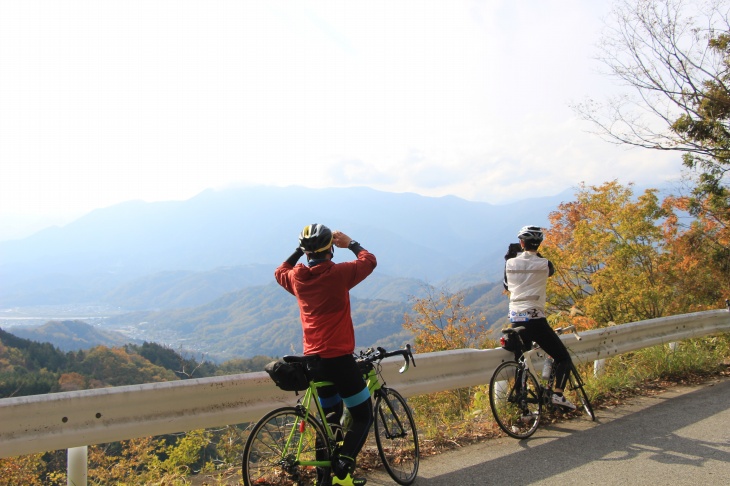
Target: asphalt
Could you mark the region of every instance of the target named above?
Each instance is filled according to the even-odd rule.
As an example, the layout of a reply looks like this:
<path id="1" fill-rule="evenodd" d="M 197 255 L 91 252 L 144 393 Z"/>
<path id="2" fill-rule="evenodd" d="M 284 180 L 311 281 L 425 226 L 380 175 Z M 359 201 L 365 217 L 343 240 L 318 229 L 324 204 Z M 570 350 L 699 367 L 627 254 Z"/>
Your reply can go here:
<path id="1" fill-rule="evenodd" d="M 489 485 L 681 485 L 688 484 L 727 485 L 730 481 L 730 378 L 718 378 L 698 386 L 675 386 L 657 395 L 630 399 L 620 406 L 596 410 L 597 420 L 593 422 L 581 418 L 542 427 L 530 438 L 521 441 L 507 437 L 489 440 L 423 459 L 414 486 Z M 367 476 L 369 486 L 396 484 L 383 472 L 378 471 Z"/>

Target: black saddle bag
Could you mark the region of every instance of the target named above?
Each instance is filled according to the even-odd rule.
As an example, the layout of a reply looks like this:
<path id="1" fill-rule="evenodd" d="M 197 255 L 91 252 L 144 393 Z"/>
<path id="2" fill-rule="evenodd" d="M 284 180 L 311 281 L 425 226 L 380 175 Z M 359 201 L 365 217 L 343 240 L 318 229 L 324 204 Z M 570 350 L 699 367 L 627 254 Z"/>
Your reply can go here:
<path id="1" fill-rule="evenodd" d="M 285 362 L 282 360 L 277 360 L 271 362 L 265 366 L 265 370 L 280 389 L 287 391 L 301 391 L 307 389 L 310 384 L 306 375 L 304 365 L 298 362 L 292 363 Z"/>

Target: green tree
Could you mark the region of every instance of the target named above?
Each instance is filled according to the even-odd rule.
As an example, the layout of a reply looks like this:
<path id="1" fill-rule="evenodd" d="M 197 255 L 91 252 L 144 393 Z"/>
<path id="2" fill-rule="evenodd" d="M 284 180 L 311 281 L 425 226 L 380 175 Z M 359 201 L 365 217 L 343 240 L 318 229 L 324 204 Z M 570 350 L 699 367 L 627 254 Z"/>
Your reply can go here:
<path id="1" fill-rule="evenodd" d="M 181 348 L 180 353 L 167 346 L 165 346 L 155 343 L 145 342 L 140 346 L 128 344 L 125 349 L 136 352 L 153 364 L 167 369 L 174 372 L 180 379 L 197 378 L 215 375 L 216 367 L 211 363 L 204 360 L 199 362 L 194 359 L 185 357 Z"/>
<path id="2" fill-rule="evenodd" d="M 680 238 L 684 236 L 693 241 L 700 239 L 703 243 L 692 256 L 693 260 L 712 260 L 726 270 L 730 265 L 730 245 L 728 239 L 730 220 L 730 193 L 727 180 L 730 158 L 730 3 L 726 0 L 705 1 L 660 0 L 617 0 L 601 43 L 600 59 L 608 69 L 610 74 L 630 91 L 602 105 L 591 101 L 575 106 L 576 111 L 589 121 L 610 142 L 655 150 L 680 152 L 692 186 L 689 194 L 675 200 L 672 209 L 686 211 L 697 220 L 693 226 L 676 233 Z M 711 230 L 709 238 L 702 238 L 703 230 Z"/>
<path id="3" fill-rule="evenodd" d="M 722 0 L 712 2 L 673 0 L 617 0 L 608 19 L 599 46 L 599 59 L 608 69 L 608 73 L 629 91 L 602 104 L 591 100 L 575 106 L 576 111 L 595 126 L 600 134 L 613 143 L 624 144 L 651 149 L 684 153 L 687 167 L 699 169 L 710 179 L 716 180 L 728 169 L 730 142 L 728 123 L 730 113 L 729 70 L 730 65 L 728 1 Z"/>
<path id="4" fill-rule="evenodd" d="M 81 366 L 82 373 L 91 379 L 96 380 L 107 386 L 117 386 L 140 383 L 150 383 L 164 381 L 172 381 L 177 379 L 174 373 L 161 367 L 153 365 L 146 359 L 134 353 L 130 354 L 123 348 L 109 348 L 102 346 L 98 346 L 88 351 Z"/>

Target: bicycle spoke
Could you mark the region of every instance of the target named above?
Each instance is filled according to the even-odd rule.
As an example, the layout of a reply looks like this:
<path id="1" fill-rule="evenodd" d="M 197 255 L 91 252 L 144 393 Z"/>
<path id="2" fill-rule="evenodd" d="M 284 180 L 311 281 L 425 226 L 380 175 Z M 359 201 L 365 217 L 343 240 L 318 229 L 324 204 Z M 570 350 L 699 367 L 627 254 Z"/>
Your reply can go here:
<path id="1" fill-rule="evenodd" d="M 286 486 L 322 484 L 317 481 L 319 476 L 329 475 L 329 469 L 301 465 L 302 462 L 320 460 L 329 461 L 329 450 L 326 445 L 325 434 L 320 424 L 310 418 L 302 424 L 303 418 L 298 415 L 295 408 L 286 407 L 273 411 L 262 418 L 252 429 L 246 443 L 243 456 L 243 479 L 246 486 L 261 485 Z"/>
<path id="2" fill-rule="evenodd" d="M 502 364 L 495 371 L 490 381 L 490 407 L 497 423 L 502 430 L 509 435 L 516 438 L 525 438 L 531 436 L 538 427 L 542 410 L 540 396 L 541 390 L 539 385 L 533 376 L 516 362 L 511 361 Z"/>
<path id="3" fill-rule="evenodd" d="M 387 472 L 398 484 L 409 485 L 416 479 L 419 463 L 419 448 L 417 432 L 412 414 L 404 398 L 395 390 L 383 388 L 380 395 L 376 401 L 374 427 L 377 446 L 380 457 Z"/>

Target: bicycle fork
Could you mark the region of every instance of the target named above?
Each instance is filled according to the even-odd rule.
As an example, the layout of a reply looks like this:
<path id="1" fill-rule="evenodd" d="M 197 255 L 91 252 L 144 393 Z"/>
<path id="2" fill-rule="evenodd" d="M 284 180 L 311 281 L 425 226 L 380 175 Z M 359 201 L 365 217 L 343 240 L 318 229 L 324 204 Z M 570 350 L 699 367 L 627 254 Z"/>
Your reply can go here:
<path id="1" fill-rule="evenodd" d="M 385 403 L 387 407 L 391 417 L 394 420 L 390 421 L 386 420 L 386 415 L 382 407 L 378 407 L 378 413 L 380 414 L 381 422 L 385 431 L 385 435 L 387 439 L 402 438 L 406 436 L 405 428 L 402 423 L 400 417 L 396 414 L 392 404 L 386 393 L 382 392 L 382 388 L 377 392 L 381 395 L 380 397 L 381 403 Z M 394 433 L 392 429 L 396 429 L 397 433 Z M 395 425 L 395 427 L 391 426 Z"/>

